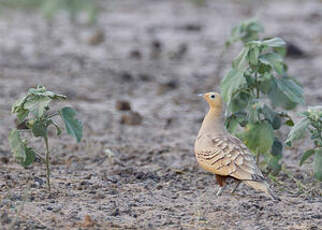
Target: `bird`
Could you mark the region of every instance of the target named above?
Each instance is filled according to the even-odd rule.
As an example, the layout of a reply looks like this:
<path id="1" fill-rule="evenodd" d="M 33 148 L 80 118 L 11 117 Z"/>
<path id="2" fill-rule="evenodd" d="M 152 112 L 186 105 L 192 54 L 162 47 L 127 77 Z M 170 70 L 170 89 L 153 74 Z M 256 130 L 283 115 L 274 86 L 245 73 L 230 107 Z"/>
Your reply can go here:
<path id="1" fill-rule="evenodd" d="M 226 178 L 234 178 L 237 183 L 232 192 L 233 194 L 242 182 L 258 191 L 262 191 L 274 200 L 280 200 L 270 188 L 256 162 L 252 153 L 241 140 L 231 134 L 225 129 L 222 99 L 219 93 L 215 92 L 209 92 L 201 95 L 208 103 L 210 108 L 204 119 L 194 144 L 194 150 L 196 158 L 200 166 L 205 170 L 214 174 L 215 174 L 216 180 L 220 187 L 217 193 L 219 197 L 226 186 Z"/>

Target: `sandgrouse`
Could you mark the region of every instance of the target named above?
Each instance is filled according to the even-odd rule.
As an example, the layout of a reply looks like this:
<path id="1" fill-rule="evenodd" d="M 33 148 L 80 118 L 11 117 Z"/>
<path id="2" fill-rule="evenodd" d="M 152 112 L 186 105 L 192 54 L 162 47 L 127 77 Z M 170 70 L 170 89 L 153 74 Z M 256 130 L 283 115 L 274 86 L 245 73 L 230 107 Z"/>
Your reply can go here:
<path id="1" fill-rule="evenodd" d="M 229 177 L 234 178 L 237 182 L 236 186 L 233 190 L 232 193 L 237 189 L 238 185 L 242 182 L 255 189 L 264 192 L 275 200 L 280 200 L 274 194 L 265 180 L 260 170 L 257 166 L 253 156 L 247 147 L 237 138 L 228 133 L 225 129 L 222 111 L 222 102 L 221 97 L 218 93 L 210 92 L 203 95 L 203 97 L 208 103 L 210 107 L 209 111 L 204 119 L 196 140 L 194 148 L 197 160 L 201 167 L 207 171 L 214 173 L 220 188 L 217 195 L 220 195 L 226 185 L 225 180 Z"/>

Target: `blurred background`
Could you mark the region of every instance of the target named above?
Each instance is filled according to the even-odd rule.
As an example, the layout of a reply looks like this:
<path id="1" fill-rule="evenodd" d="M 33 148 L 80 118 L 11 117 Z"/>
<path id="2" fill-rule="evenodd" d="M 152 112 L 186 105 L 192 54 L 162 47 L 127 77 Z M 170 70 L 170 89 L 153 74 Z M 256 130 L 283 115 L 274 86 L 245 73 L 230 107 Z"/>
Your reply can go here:
<path id="1" fill-rule="evenodd" d="M 87 212 L 98 222 L 110 221 L 121 226 L 132 226 L 138 219 L 125 211 L 129 202 L 138 199 L 136 206 L 152 204 L 153 208 L 138 210 L 137 215 L 142 216 L 141 227 L 170 225 L 177 226 L 182 220 L 167 216 L 155 225 L 155 212 L 177 213 L 185 213 L 193 219 L 195 210 L 211 204 L 210 211 L 216 207 L 219 211 L 225 208 L 201 199 L 199 192 L 205 192 L 205 199 L 212 198 L 216 190 L 201 190 L 207 187 L 214 188 L 216 184 L 212 177 L 199 169 L 194 159 L 193 143 L 208 106 L 195 95 L 211 90 L 219 90 L 219 83 L 231 65 L 232 60 L 242 48 L 240 43 L 225 50 L 225 44 L 234 26 L 247 19 L 256 18 L 265 28 L 264 36 L 280 37 L 288 42 L 288 53 L 286 59 L 290 74 L 303 84 L 307 105 L 321 104 L 322 73 L 322 0 L 288 0 L 282 1 L 248 0 L 43 0 L 0 0 L 0 153 L 7 168 L 2 171 L 2 177 L 10 172 L 11 177 L 19 177 L 12 192 L 19 195 L 28 180 L 28 176 L 19 174 L 20 168 L 14 164 L 7 141 L 8 130 L 14 126 L 14 118 L 10 113 L 12 103 L 24 94 L 28 88 L 43 84 L 50 90 L 64 94 L 69 98 L 66 102 L 78 110 L 80 118 L 84 123 L 84 142 L 78 146 L 69 137 L 57 138 L 53 134 L 53 183 L 64 197 L 51 206 L 64 208 L 66 216 L 56 213 L 55 218 L 66 221 L 49 222 L 52 227 L 79 222 Z M 190 199 L 200 198 L 196 204 L 179 199 L 180 207 L 172 207 L 172 195 L 183 192 L 179 189 L 162 193 L 157 189 L 152 198 L 149 192 L 157 181 L 166 187 L 170 184 L 195 191 L 184 195 Z M 42 193 L 34 192 L 39 204 L 29 203 L 33 214 L 46 218 L 52 215 L 47 204 L 41 205 Z M 297 146 L 298 152 L 285 151 L 289 166 L 301 175 L 298 165 L 299 154 L 306 146 Z M 36 165 L 32 170 L 32 175 L 44 180 L 44 169 Z M 229 226 L 230 221 L 224 222 L 213 217 L 214 225 Z M 171 169 L 179 169 L 188 173 L 178 179 L 175 175 L 182 175 Z M 240 206 L 240 213 L 251 211 L 247 206 Z M 165 210 L 161 203 L 171 206 L 174 211 Z M 303 213 L 308 206 L 304 206 L 293 212 Z M 277 218 L 274 226 L 286 226 Z M 234 201 L 228 201 L 228 207 L 235 207 Z M 30 229 L 36 226 L 22 220 Z M 302 223 L 310 222 L 308 218 L 303 217 Z M 292 221 L 292 217 L 284 217 L 284 221 Z M 37 219 L 30 218 L 37 224 L 42 225 Z M 248 220 L 256 222 L 256 215 Z M 115 201 L 118 205 L 119 210 L 116 214 Z M 244 223 L 239 226 L 256 226 Z M 297 111 L 303 110 L 303 106 L 298 106 Z M 87 200 L 95 200 L 90 205 Z M 155 199 L 160 196 L 160 202 Z M 91 193 L 94 186 L 96 191 Z"/>

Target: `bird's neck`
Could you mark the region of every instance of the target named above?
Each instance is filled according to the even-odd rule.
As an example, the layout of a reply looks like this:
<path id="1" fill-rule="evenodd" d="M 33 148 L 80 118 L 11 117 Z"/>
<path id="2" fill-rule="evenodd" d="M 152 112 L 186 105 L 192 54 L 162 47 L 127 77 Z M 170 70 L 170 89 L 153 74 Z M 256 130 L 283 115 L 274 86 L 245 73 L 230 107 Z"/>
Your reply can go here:
<path id="1" fill-rule="evenodd" d="M 200 134 L 211 133 L 221 133 L 225 132 L 224 122 L 224 118 L 222 113 L 221 108 L 210 108 L 210 109 L 204 119 L 201 127 L 199 132 L 199 136 Z"/>

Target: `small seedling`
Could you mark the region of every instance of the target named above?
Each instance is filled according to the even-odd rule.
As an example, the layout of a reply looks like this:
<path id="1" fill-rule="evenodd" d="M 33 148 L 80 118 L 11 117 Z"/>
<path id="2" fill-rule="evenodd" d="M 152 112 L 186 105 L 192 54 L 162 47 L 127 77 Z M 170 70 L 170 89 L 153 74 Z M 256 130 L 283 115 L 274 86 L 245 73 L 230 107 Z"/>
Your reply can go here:
<path id="1" fill-rule="evenodd" d="M 67 133 L 74 137 L 80 143 L 82 136 L 82 125 L 80 121 L 75 118 L 76 111 L 69 107 L 64 107 L 57 111 L 53 112 L 51 111 L 49 106 L 50 102 L 62 100 L 66 99 L 66 97 L 55 93 L 51 91 L 47 91 L 45 87 L 38 85 L 37 88 L 29 88 L 27 95 L 15 102 L 12 108 L 12 113 L 16 114 L 19 124 L 23 123 L 26 124 L 26 129 L 18 129 L 18 128 L 11 130 L 8 138 L 11 150 L 16 158 L 23 167 L 26 167 L 33 163 L 37 154 L 33 148 L 29 147 L 28 143 L 31 139 L 22 139 L 21 134 L 23 132 L 30 132 L 35 137 L 39 137 L 44 140 L 46 153 L 45 154 L 45 158 L 48 190 L 50 191 L 50 163 L 49 159 L 50 155 L 48 140 L 48 126 L 54 126 L 57 131 L 57 135 L 59 135 L 63 132 L 61 128 L 54 119 L 56 116 L 61 118 L 64 122 Z"/>
<path id="2" fill-rule="evenodd" d="M 291 146 L 294 141 L 304 138 L 306 131 L 310 131 L 311 139 L 313 141 L 314 147 L 304 152 L 300 160 L 299 165 L 301 166 L 306 160 L 312 156 L 314 156 L 314 164 L 313 162 L 314 175 L 318 180 L 322 181 L 322 106 L 317 106 L 313 107 L 309 107 L 307 111 L 298 114 L 303 118 L 297 122 L 291 130 L 286 141 L 287 145 Z"/>
<path id="3" fill-rule="evenodd" d="M 292 109 L 298 104 L 304 104 L 303 87 L 293 78 L 287 74 L 287 66 L 284 61 L 285 49 L 286 44 L 282 39 L 277 37 L 273 38 L 259 39 L 259 32 L 263 32 L 263 28 L 257 21 L 248 21 L 242 23 L 233 29 L 232 36 L 227 43 L 228 46 L 233 42 L 242 41 L 244 46 L 240 53 L 233 61 L 231 70 L 227 74 L 222 80 L 220 86 L 223 98 L 227 105 L 227 113 L 226 126 L 229 131 L 239 136 L 253 153 L 256 155 L 258 164 L 260 155 L 263 155 L 268 168 L 272 173 L 277 174 L 281 168 L 279 161 L 282 157 L 283 144 L 278 136 L 276 131 L 280 129 L 284 121 L 286 125 L 293 126 L 292 120 L 285 111 L 275 111 L 276 107 L 281 107 L 287 110 Z"/>

